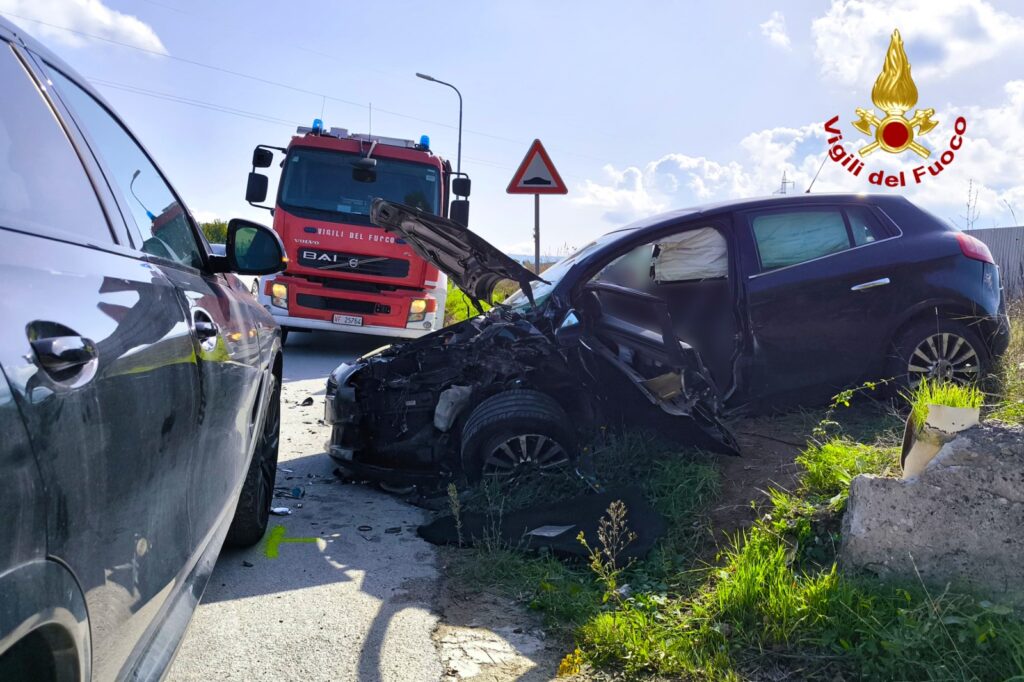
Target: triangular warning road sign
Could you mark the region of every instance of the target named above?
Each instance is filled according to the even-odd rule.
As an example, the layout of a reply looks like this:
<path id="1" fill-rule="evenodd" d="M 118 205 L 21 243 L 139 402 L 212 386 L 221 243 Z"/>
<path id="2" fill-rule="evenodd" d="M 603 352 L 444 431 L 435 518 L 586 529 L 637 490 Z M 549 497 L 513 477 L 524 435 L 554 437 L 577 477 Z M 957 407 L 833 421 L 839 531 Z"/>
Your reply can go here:
<path id="1" fill-rule="evenodd" d="M 507 194 L 567 194 L 568 190 L 539 139 L 536 139 L 532 144 L 507 188 Z"/>

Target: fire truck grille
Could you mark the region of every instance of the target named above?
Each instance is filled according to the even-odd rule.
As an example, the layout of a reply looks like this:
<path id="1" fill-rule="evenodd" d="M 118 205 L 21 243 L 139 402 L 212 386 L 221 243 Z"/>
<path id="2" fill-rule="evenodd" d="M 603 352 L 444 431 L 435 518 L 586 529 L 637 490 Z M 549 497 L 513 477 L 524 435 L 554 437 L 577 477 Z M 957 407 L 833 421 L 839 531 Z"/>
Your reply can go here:
<path id="1" fill-rule="evenodd" d="M 386 315 L 391 313 L 391 305 L 376 303 L 369 301 L 333 298 L 308 294 L 297 294 L 296 303 L 303 307 L 349 313 Z"/>
<path id="2" fill-rule="evenodd" d="M 299 248 L 298 261 L 302 266 L 320 269 L 326 272 L 349 273 L 384 277 L 403 278 L 409 275 L 410 262 L 406 260 L 386 257 L 354 254 L 317 249 Z"/>

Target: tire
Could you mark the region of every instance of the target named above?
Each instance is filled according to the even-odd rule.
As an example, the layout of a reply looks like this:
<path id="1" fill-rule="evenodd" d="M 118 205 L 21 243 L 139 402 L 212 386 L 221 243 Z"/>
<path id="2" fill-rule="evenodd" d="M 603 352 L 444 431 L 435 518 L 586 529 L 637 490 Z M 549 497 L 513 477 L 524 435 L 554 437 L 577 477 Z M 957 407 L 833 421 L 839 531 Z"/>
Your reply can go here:
<path id="1" fill-rule="evenodd" d="M 461 455 L 463 469 L 470 480 L 478 480 L 485 476 L 513 478 L 529 471 L 545 474 L 557 472 L 575 459 L 575 439 L 567 414 L 557 402 L 546 394 L 533 390 L 517 389 L 500 393 L 485 399 L 470 414 L 463 429 Z"/>
<path id="2" fill-rule="evenodd" d="M 275 482 L 280 438 L 280 384 L 277 376 L 272 374 L 270 401 L 255 451 L 240 494 L 234 517 L 226 538 L 226 544 L 236 547 L 249 547 L 259 542 L 267 529 Z"/>
<path id="3" fill-rule="evenodd" d="M 922 379 L 950 381 L 961 384 L 975 383 L 984 379 L 991 367 L 991 358 L 987 348 L 974 330 L 957 321 L 940 318 L 915 322 L 901 332 L 895 341 L 888 362 L 886 377 L 894 377 L 897 390 L 914 389 Z"/>
<path id="4" fill-rule="evenodd" d="M 289 328 L 285 327 L 281 327 L 281 342 L 282 348 L 286 344 L 289 332 Z"/>

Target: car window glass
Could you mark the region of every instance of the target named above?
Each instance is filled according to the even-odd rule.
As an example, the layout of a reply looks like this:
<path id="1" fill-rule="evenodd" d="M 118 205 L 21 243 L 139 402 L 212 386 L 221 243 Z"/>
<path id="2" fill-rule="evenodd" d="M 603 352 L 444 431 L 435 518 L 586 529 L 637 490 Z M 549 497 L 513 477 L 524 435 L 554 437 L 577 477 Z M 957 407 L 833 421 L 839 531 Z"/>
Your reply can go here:
<path id="1" fill-rule="evenodd" d="M 850 248 L 850 240 L 842 214 L 839 210 L 825 210 L 784 211 L 755 216 L 751 222 L 763 270 L 769 270 L 800 263 Z"/>
<path id="2" fill-rule="evenodd" d="M 148 157 L 117 120 L 88 93 L 57 71 L 51 70 L 52 79 L 56 84 L 61 95 L 73 110 L 80 124 L 84 126 L 104 161 L 112 180 L 119 188 L 136 224 L 143 236 L 142 250 L 149 254 L 194 267 L 201 267 L 202 263 L 198 246 L 185 211 Z"/>
<path id="3" fill-rule="evenodd" d="M 628 288 L 642 291 L 649 288 L 649 284 L 653 281 L 652 272 L 652 262 L 654 250 L 654 243 L 647 243 L 634 248 L 606 265 L 590 281 L 608 283 Z"/>
<path id="4" fill-rule="evenodd" d="M 886 238 L 888 235 L 885 234 L 877 220 L 871 214 L 866 208 L 860 207 L 846 208 L 847 217 L 849 221 L 854 242 L 856 246 L 862 245 Z"/>
<path id="5" fill-rule="evenodd" d="M 110 244 L 114 242 L 108 223 L 80 160 L 48 103 L 7 43 L 0 41 L 0 90 L 3 94 L 0 110 L 0 226 L 22 229 L 41 234 L 66 235 L 95 244 Z"/>

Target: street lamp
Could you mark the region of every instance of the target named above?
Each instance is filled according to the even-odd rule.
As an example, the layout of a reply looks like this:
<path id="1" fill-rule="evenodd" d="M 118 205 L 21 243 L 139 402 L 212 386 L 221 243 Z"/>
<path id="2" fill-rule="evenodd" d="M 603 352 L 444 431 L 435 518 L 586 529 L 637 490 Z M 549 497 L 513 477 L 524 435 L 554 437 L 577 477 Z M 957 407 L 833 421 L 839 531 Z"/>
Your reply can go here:
<path id="1" fill-rule="evenodd" d="M 440 84 L 449 87 L 455 91 L 459 98 L 459 114 L 458 137 L 457 160 L 457 175 L 461 175 L 461 149 L 462 127 L 462 110 L 463 106 L 461 92 L 453 85 L 435 78 L 429 75 L 417 72 L 415 75 L 422 79 Z"/>

